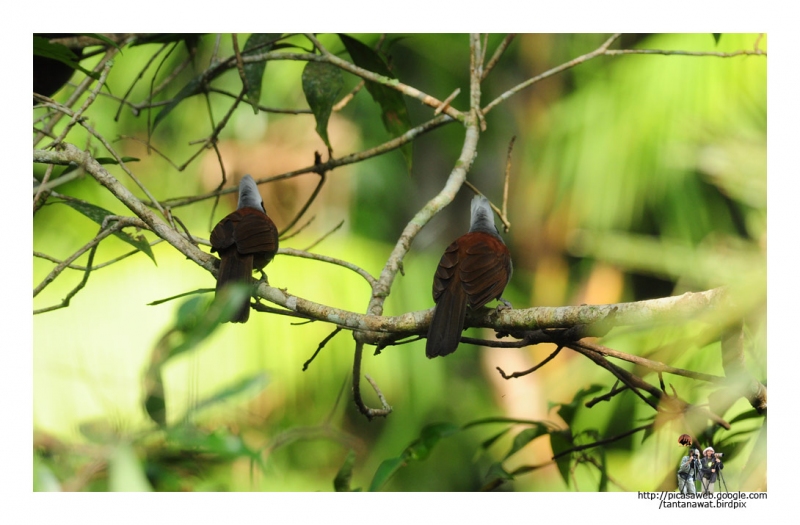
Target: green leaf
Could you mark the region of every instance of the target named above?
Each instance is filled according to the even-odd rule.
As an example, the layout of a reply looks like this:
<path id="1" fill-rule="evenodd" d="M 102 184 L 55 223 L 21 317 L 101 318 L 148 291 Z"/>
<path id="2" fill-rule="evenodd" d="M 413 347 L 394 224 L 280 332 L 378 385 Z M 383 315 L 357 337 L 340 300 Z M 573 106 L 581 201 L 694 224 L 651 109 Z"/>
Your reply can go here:
<path id="1" fill-rule="evenodd" d="M 712 33 L 715 43 L 715 45 L 719 43 L 721 37 L 721 33 Z"/>
<path id="2" fill-rule="evenodd" d="M 316 130 L 328 148 L 332 150 L 327 131 L 328 121 L 335 103 L 344 83 L 340 69 L 332 64 L 311 61 L 306 64 L 302 74 L 302 87 L 307 101 L 316 119 Z"/>
<path id="3" fill-rule="evenodd" d="M 738 415 L 729 421 L 730 424 L 749 419 L 756 418 L 761 418 L 765 417 L 754 410 L 744 412 Z"/>
<path id="4" fill-rule="evenodd" d="M 401 467 L 405 465 L 405 458 L 401 457 L 384 460 L 378 468 L 372 480 L 369 490 L 370 492 L 374 492 L 380 489 Z"/>
<path id="5" fill-rule="evenodd" d="M 582 389 L 576 393 L 571 402 L 567 404 L 560 404 L 560 408 L 557 412 L 567 424 L 569 426 L 571 426 L 578 408 L 584 398 L 594 394 L 604 388 L 598 384 L 594 384 L 585 389 Z"/>
<path id="6" fill-rule="evenodd" d="M 247 96 L 253 108 L 255 114 L 258 114 L 258 105 L 260 101 L 263 78 L 267 61 L 260 61 L 262 62 L 245 63 L 243 67 L 247 84 Z M 255 33 L 249 37 L 244 46 L 242 56 L 267 53 L 271 50 L 275 41 L 281 37 L 281 33 L 269 33 L 265 34 Z"/>
<path id="7" fill-rule="evenodd" d="M 488 424 L 503 423 L 533 425 L 538 425 L 542 424 L 546 425 L 546 422 L 539 421 L 502 417 L 492 417 L 472 421 L 465 424 L 462 428 L 465 430 L 469 428 Z"/>
<path id="8" fill-rule="evenodd" d="M 156 116 L 152 125 L 152 130 L 155 130 L 156 126 L 181 102 L 185 99 L 199 93 L 202 89 L 205 79 L 205 74 L 202 73 L 189 81 L 179 92 Z"/>
<path id="9" fill-rule="evenodd" d="M 352 473 L 356 458 L 356 454 L 354 450 L 350 449 L 341 468 L 339 470 L 333 482 L 335 492 L 351 492 L 350 485 L 352 477 Z M 357 492 L 360 489 L 356 489 Z"/>
<path id="10" fill-rule="evenodd" d="M 102 225 L 106 217 L 115 215 L 114 213 L 89 203 L 75 199 L 63 199 L 61 202 L 69 206 L 99 224 Z M 113 235 L 149 256 L 153 262 L 157 264 L 153 253 L 149 244 L 143 235 L 140 235 L 135 237 L 123 231 L 116 231 Z"/>
<path id="11" fill-rule="evenodd" d="M 165 360 L 193 349 L 211 335 L 219 326 L 223 322 L 231 318 L 246 299 L 250 297 L 251 287 L 245 284 L 236 283 L 227 287 L 212 299 L 207 296 L 194 297 L 186 301 L 178 308 L 176 322 L 172 333 L 178 336 L 169 345 L 170 349 Z"/>
<path id="12" fill-rule="evenodd" d="M 394 138 L 403 134 L 411 128 L 411 124 L 404 98 L 400 92 L 383 85 L 367 80 L 364 85 L 375 101 L 382 107 L 382 120 L 386 129 Z M 343 34 L 338 35 L 356 65 L 362 68 L 389 78 L 395 78 L 380 55 L 370 48 L 359 41 Z M 410 173 L 412 165 L 412 146 L 410 142 L 400 148 Z"/>
<path id="13" fill-rule="evenodd" d="M 144 385 L 144 390 L 145 396 L 144 407 L 147 414 L 151 420 L 161 427 L 165 427 L 167 423 L 166 414 L 166 406 L 164 389 L 160 366 L 151 366 L 145 374 Z"/>
<path id="14" fill-rule="evenodd" d="M 95 33 L 85 33 L 80 35 L 86 36 L 100 40 L 105 43 L 121 51 L 122 53 L 122 50 L 117 43 L 112 40 L 104 35 Z"/>
<path id="15" fill-rule="evenodd" d="M 425 426 L 422 430 L 420 437 L 408 447 L 404 453 L 408 457 L 420 461 L 425 460 L 429 455 L 434 446 L 438 443 L 441 438 L 446 437 L 458 432 L 459 428 L 455 425 L 450 423 L 440 423 Z"/>
<path id="16" fill-rule="evenodd" d="M 148 481 L 142 467 L 132 448 L 128 445 L 119 445 L 109 459 L 108 465 L 109 473 L 109 490 L 113 492 L 148 492 L 153 490 Z"/>
<path id="17" fill-rule="evenodd" d="M 537 426 L 523 430 L 516 435 L 510 449 L 502 461 L 504 461 L 523 448 L 534 439 L 548 433 L 548 429 L 543 425 L 537 425 Z"/>
<path id="18" fill-rule="evenodd" d="M 116 159 L 109 157 L 99 157 L 94 159 L 103 166 L 109 164 L 116 165 L 120 163 Z M 138 158 L 125 156 L 120 158 L 122 162 L 137 162 L 141 159 Z"/>
<path id="19" fill-rule="evenodd" d="M 61 492 L 61 487 L 59 481 L 52 471 L 44 462 L 40 457 L 39 454 L 34 454 L 33 485 L 33 492 Z"/>
<path id="20" fill-rule="evenodd" d="M 513 475 L 507 472 L 503 467 L 501 462 L 496 462 L 491 465 L 487 473 L 486 478 L 487 483 L 495 480 L 496 479 L 500 479 L 506 481 L 512 481 L 515 479 Z"/>
<path id="21" fill-rule="evenodd" d="M 486 450 L 492 446 L 496 441 L 509 432 L 511 429 L 510 427 L 505 429 L 497 434 L 487 439 L 481 443 L 480 448 Z"/>
<path id="22" fill-rule="evenodd" d="M 222 389 L 211 396 L 201 401 L 187 411 L 188 416 L 208 407 L 221 402 L 226 401 L 235 396 L 246 393 L 251 395 L 255 395 L 260 392 L 266 387 L 268 380 L 265 373 L 259 373 L 245 378 Z"/>
<path id="23" fill-rule="evenodd" d="M 601 492 L 608 492 L 608 482 L 609 480 L 607 470 L 606 453 L 604 448 L 600 447 L 599 451 L 600 455 L 600 469 L 601 477 L 599 482 L 598 491 Z"/>
<path id="24" fill-rule="evenodd" d="M 550 439 L 552 451 L 554 456 L 573 447 L 572 436 L 570 430 L 565 430 L 563 431 L 554 431 L 550 432 Z M 570 453 L 556 459 L 557 466 L 566 484 L 569 485 L 569 476 L 571 457 Z"/>
<path id="25" fill-rule="evenodd" d="M 62 44 L 56 44 L 52 43 L 46 38 L 34 35 L 33 38 L 33 54 L 39 56 L 56 60 L 64 64 L 73 69 L 79 70 L 88 76 L 96 80 L 100 78 L 99 72 L 94 72 L 86 69 L 79 64 L 80 58 L 71 50 Z"/>

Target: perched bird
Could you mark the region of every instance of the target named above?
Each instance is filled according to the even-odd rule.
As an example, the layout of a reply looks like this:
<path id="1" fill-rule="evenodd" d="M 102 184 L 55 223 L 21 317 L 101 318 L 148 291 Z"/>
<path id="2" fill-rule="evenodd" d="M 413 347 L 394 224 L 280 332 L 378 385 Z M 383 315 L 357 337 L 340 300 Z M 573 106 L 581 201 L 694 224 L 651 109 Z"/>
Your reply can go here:
<path id="1" fill-rule="evenodd" d="M 239 282 L 253 284 L 252 273 L 254 269 L 261 270 L 271 261 L 278 249 L 278 234 L 276 226 L 266 213 L 257 185 L 250 175 L 245 175 L 240 182 L 238 209 L 225 217 L 215 226 L 211 233 L 210 240 L 212 248 L 211 252 L 218 251 L 221 261 L 218 272 L 216 291 L 217 295 L 228 283 Z M 249 317 L 249 301 L 247 299 L 229 322 L 245 323 Z"/>
<path id="2" fill-rule="evenodd" d="M 457 239 L 447 247 L 438 265 L 433 282 L 433 299 L 436 304 L 427 337 L 426 354 L 428 358 L 448 355 L 456 350 L 464 327 L 467 304 L 474 310 L 482 307 L 494 299 L 499 299 L 507 308 L 512 306 L 501 296 L 511 276 L 512 268 L 510 254 L 494 224 L 493 213 L 487 197 L 475 196 L 471 203 L 471 223 L 469 232 Z"/>

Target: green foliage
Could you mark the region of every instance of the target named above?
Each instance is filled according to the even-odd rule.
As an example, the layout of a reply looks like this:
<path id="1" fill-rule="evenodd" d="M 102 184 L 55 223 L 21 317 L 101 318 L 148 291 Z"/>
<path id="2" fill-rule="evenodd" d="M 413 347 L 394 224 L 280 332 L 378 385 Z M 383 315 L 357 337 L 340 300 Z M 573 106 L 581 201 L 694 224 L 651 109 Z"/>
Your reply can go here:
<path id="1" fill-rule="evenodd" d="M 382 112 L 381 116 L 385 127 L 395 137 L 402 135 L 412 127 L 403 95 L 397 91 L 381 84 L 366 80 L 365 86 L 373 98 L 381 107 Z M 339 37 L 350 55 L 355 65 L 389 78 L 396 78 L 379 54 L 357 40 L 341 33 Z M 410 173 L 412 165 L 412 147 L 410 143 L 400 147 Z"/>
<path id="2" fill-rule="evenodd" d="M 258 114 L 258 106 L 260 102 L 263 79 L 267 63 L 266 61 L 247 63 L 243 65 L 247 86 L 247 96 L 251 103 L 255 114 Z M 275 41 L 280 38 L 281 34 L 277 33 L 272 33 L 264 34 L 254 33 L 247 39 L 242 52 L 243 57 L 250 55 L 266 53 L 270 51 Z"/>
<path id="3" fill-rule="evenodd" d="M 211 301 L 212 277 L 163 243 L 146 253 L 159 255 L 158 269 L 138 256 L 93 276 L 71 307 L 56 315 L 34 317 L 34 427 L 64 440 L 60 447 L 36 436 L 34 490 L 75 490 L 75 475 L 97 460 L 109 465 L 78 486 L 78 490 L 402 490 L 618 490 L 649 490 L 669 473 L 674 479 L 674 431 L 693 422 L 681 417 L 664 422 L 630 390 L 587 409 L 586 400 L 613 387 L 614 377 L 567 349 L 538 373 L 500 386 L 488 379 L 503 352 L 466 345 L 445 360 L 426 360 L 420 341 L 367 356 L 363 364 L 396 410 L 385 420 L 366 422 L 346 395 L 336 400 L 344 379 L 352 376 L 352 338 L 332 338 L 305 372 L 301 367 L 332 327 L 275 315 L 256 316 L 243 326 L 219 324 L 251 293 L 245 288 Z M 740 304 L 747 315 L 746 367 L 766 379 L 766 327 L 758 306 L 765 300 L 766 192 L 766 66 L 763 57 L 600 56 L 515 95 L 489 113 L 469 180 L 489 195 L 500 195 L 508 136 L 519 137 L 512 160 L 508 242 L 516 270 L 509 290 L 517 307 L 623 300 L 633 296 L 631 276 L 644 274 L 664 277 L 675 294 L 710 282 L 743 282 Z M 99 96 L 83 115 L 105 136 L 146 138 L 150 111 L 159 127 L 150 145 L 169 159 L 188 159 L 229 109 L 243 85 L 234 65 L 217 68 L 215 60 L 233 55 L 232 39 L 224 34 L 215 52 L 214 36 L 170 34 L 140 39 L 117 56 L 107 83 L 115 98 Z M 353 219 L 318 247 L 320 253 L 347 260 L 378 276 L 403 226 L 440 188 L 463 144 L 463 128 L 457 123 L 415 139 L 417 178 L 397 176 L 411 167 L 411 143 L 403 147 L 404 162 L 394 152 L 333 171 L 310 215 L 318 218 L 284 245 L 299 248 L 314 242 L 345 216 Z M 264 178 L 308 165 L 318 139 L 309 129 L 310 115 L 290 114 L 307 103 L 314 114 L 317 133 L 326 143 L 332 105 L 359 80 L 316 62 L 273 60 L 245 65 L 248 104 L 287 108 L 287 114 L 238 108 L 215 140 L 229 180 L 244 171 L 259 170 Z M 318 35 L 328 49 L 364 68 L 443 98 L 460 86 L 453 107 L 466 108 L 469 59 L 465 35 L 388 35 L 379 51 L 370 47 L 378 36 Z M 612 330 L 602 344 L 694 371 L 722 375 L 716 320 L 696 319 L 642 330 Z M 34 248 L 64 259 L 98 230 L 94 224 L 123 207 L 91 179 L 76 178 L 57 187 L 77 215 L 46 205 L 34 217 Z M 464 192 L 418 235 L 386 302 L 386 316 L 430 308 L 430 279 L 443 247 L 467 228 L 467 196 Z M 395 138 L 432 114 L 432 109 L 387 87 L 368 81 L 336 115 L 350 142 L 345 155 L 378 145 L 384 128 Z M 484 105 L 522 80 L 595 48 L 607 35 L 518 35 L 481 87 Z M 372 291 L 359 277 L 339 267 L 279 255 L 268 267 L 271 285 L 317 302 L 363 313 Z M 221 182 L 221 164 L 211 148 L 180 172 L 136 141 L 113 142 L 145 186 L 160 199 L 207 194 Z M 726 452 L 726 475 L 765 455 L 764 420 L 743 398 L 719 414 L 732 424 L 730 432 L 702 420 L 697 438 Z M 755 36 L 728 34 L 714 43 L 704 35 L 648 35 L 634 47 L 721 51 L 751 48 Z M 212 221 L 236 206 L 233 196 L 168 209 L 196 239 L 207 239 Z M 260 188 L 279 227 L 301 206 L 309 189 L 301 177 Z M 244 42 L 243 56 L 309 45 L 304 35 L 253 34 Z M 707 404 L 710 388 L 691 379 L 664 374 L 666 388 L 693 404 Z M 76 125 L 65 140 L 93 153 L 124 181 L 125 174 L 92 137 Z M 101 243 L 97 260 L 109 260 L 131 244 L 145 252 L 144 236 L 127 234 L 123 243 Z M 631 430 L 644 422 L 654 423 L 641 432 L 602 447 L 575 449 Z M 600 262 L 622 277 L 617 291 L 609 278 L 591 279 Z M 35 259 L 34 277 L 46 276 L 53 264 Z M 656 374 L 622 363 L 655 386 Z M 156 68 L 146 69 L 159 49 L 170 49 Z M 127 104 L 116 121 L 119 97 L 131 89 Z M 78 167 L 54 168 L 51 183 Z M 490 35 L 487 57 L 504 36 Z M 540 355 L 537 348 L 517 351 L 525 359 Z M 58 281 L 51 290 L 55 297 L 69 289 Z M 52 130 L 57 137 L 68 118 Z M 71 91 L 54 95 L 62 103 Z M 489 336 L 476 328 L 469 335 Z"/>
<path id="4" fill-rule="evenodd" d="M 48 39 L 34 34 L 33 39 L 33 55 L 55 60 L 62 63 L 75 70 L 80 71 L 86 75 L 96 79 L 100 78 L 100 74 L 89 70 L 80 65 L 80 58 L 71 50 L 62 44 L 51 43 Z"/>
<path id="5" fill-rule="evenodd" d="M 76 199 L 68 199 L 64 198 L 60 202 L 72 208 L 100 225 L 104 225 L 106 217 L 115 215 L 115 214 L 98 206 Z M 149 244 L 143 235 L 134 236 L 122 231 L 117 231 L 112 234 L 147 255 L 156 264 L 155 257 Z"/>
<path id="6" fill-rule="evenodd" d="M 343 79 L 340 69 L 332 64 L 310 61 L 306 65 L 303 71 L 302 78 L 303 91 L 316 120 L 316 131 L 330 150 L 332 149 L 328 136 L 327 128 L 332 109 L 343 87 Z"/>

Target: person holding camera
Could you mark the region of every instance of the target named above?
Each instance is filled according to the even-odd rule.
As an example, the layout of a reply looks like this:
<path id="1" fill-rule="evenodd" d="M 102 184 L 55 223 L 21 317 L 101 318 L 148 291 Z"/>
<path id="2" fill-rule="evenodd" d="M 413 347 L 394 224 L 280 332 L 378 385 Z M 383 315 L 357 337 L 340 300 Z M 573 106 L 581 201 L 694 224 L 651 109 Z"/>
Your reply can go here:
<path id="1" fill-rule="evenodd" d="M 713 447 L 707 447 L 703 452 L 703 457 L 700 462 L 701 466 L 700 472 L 701 476 L 702 492 L 704 494 L 714 494 L 714 485 L 721 470 L 724 468 L 720 458 L 723 454 L 715 454 Z"/>
<path id="2" fill-rule="evenodd" d="M 695 480 L 698 478 L 701 467 L 700 459 L 700 451 L 696 449 L 690 449 L 689 455 L 683 457 L 677 473 L 678 479 L 678 489 L 681 494 L 696 494 L 696 489 Z"/>

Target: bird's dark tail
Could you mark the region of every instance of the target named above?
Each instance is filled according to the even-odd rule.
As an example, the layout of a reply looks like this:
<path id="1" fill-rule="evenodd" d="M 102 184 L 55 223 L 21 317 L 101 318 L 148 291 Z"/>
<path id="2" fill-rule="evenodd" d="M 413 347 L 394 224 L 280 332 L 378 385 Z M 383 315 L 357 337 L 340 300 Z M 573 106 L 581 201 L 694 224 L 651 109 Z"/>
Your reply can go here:
<path id="1" fill-rule="evenodd" d="M 453 284 L 441 294 L 435 308 L 432 321 L 429 328 L 426 345 L 426 354 L 428 358 L 447 355 L 452 353 L 457 349 L 464 326 L 467 304 L 467 295 L 455 279 Z"/>
<path id="2" fill-rule="evenodd" d="M 253 255 L 240 255 L 234 246 L 234 248 L 221 255 L 221 261 L 218 273 L 216 291 L 217 295 L 227 284 L 238 283 L 252 284 L 253 259 Z M 249 296 L 245 298 L 243 303 L 228 322 L 243 323 L 247 321 L 249 317 Z"/>

